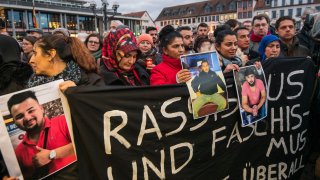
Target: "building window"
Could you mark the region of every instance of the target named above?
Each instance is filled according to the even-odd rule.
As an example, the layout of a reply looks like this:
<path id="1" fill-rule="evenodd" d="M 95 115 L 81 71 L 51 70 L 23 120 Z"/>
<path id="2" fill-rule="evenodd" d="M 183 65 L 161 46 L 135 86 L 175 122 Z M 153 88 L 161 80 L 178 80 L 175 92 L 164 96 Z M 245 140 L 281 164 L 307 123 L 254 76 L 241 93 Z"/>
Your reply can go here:
<path id="1" fill-rule="evenodd" d="M 161 20 L 160 25 L 161 26 L 163 26 L 163 22 Z"/>
<path id="2" fill-rule="evenodd" d="M 293 13 L 293 9 L 288 9 L 288 16 L 292 17 Z"/>
<path id="3" fill-rule="evenodd" d="M 206 22 L 208 22 L 208 19 L 206 15 L 204 18 L 205 23 Z"/>
<path id="4" fill-rule="evenodd" d="M 187 19 L 185 19 L 183 20 L 184 24 L 187 24 Z"/>
<path id="5" fill-rule="evenodd" d="M 194 18 L 192 18 L 192 23 L 196 23 L 196 19 Z"/>
<path id="6" fill-rule="evenodd" d="M 204 9 L 205 14 L 206 13 L 210 13 L 212 11 L 212 7 L 208 4 L 207 4 Z"/>
<path id="7" fill-rule="evenodd" d="M 265 0 L 265 5 L 270 5 L 270 0 Z"/>
<path id="8" fill-rule="evenodd" d="M 218 4 L 216 7 L 216 11 L 218 12 L 222 12 L 223 10 L 223 5 L 222 4 Z"/>
<path id="9" fill-rule="evenodd" d="M 285 6 L 285 1 L 287 0 L 282 0 L 282 6 Z"/>
<path id="10" fill-rule="evenodd" d="M 230 3 L 229 6 L 229 10 L 236 10 L 236 1 L 235 3 L 234 1 Z"/>
<path id="11" fill-rule="evenodd" d="M 215 16 L 212 16 L 212 21 L 216 21 Z"/>
<path id="12" fill-rule="evenodd" d="M 211 16 L 208 16 L 208 22 L 212 21 L 211 20 Z"/>
<path id="13" fill-rule="evenodd" d="M 293 5 L 294 4 L 294 0 L 290 0 L 290 5 Z"/>
<path id="14" fill-rule="evenodd" d="M 248 18 L 252 18 L 252 11 L 249 11 L 248 14 Z"/>
<path id="15" fill-rule="evenodd" d="M 242 8 L 242 2 L 240 2 L 242 1 L 238 2 L 238 8 Z"/>
<path id="16" fill-rule="evenodd" d="M 276 17 L 276 11 L 272 11 L 272 19 L 275 19 Z"/>
<path id="17" fill-rule="evenodd" d="M 243 17 L 244 19 L 249 17 L 247 17 L 247 12 L 243 12 Z"/>
<path id="18" fill-rule="evenodd" d="M 67 15 L 67 29 L 70 30 L 76 30 L 77 20 L 76 21 L 76 16 L 72 15 Z"/>
<path id="19" fill-rule="evenodd" d="M 61 27 L 60 18 L 60 14 L 48 14 L 49 28 L 51 29 L 55 29 Z M 94 26 L 94 21 L 93 20 L 93 24 L 91 21 L 90 24 L 91 22 Z"/>
<path id="20" fill-rule="evenodd" d="M 219 16 L 216 16 L 216 21 L 220 21 Z"/>
<path id="21" fill-rule="evenodd" d="M 248 7 L 252 7 L 252 0 L 249 0 L 248 3 Z"/>
<path id="22" fill-rule="evenodd" d="M 179 20 L 179 25 L 182 25 L 182 19 Z"/>
<path id="23" fill-rule="evenodd" d="M 247 8 L 247 1 L 244 1 L 243 4 L 243 10 L 246 10 Z"/>
<path id="24" fill-rule="evenodd" d="M 297 8 L 296 15 L 298 17 L 300 17 L 301 16 L 302 8 Z"/>
<path id="25" fill-rule="evenodd" d="M 319 12 L 320 10 L 320 6 L 316 6 L 316 8 Z"/>
<path id="26" fill-rule="evenodd" d="M 224 16 L 222 14 L 220 20 L 223 21 L 224 21 Z"/>
<path id="27" fill-rule="evenodd" d="M 308 3 L 312 3 L 312 0 L 308 0 Z"/>
<path id="28" fill-rule="evenodd" d="M 13 24 L 14 22 L 15 28 L 26 28 L 26 27 L 23 20 L 23 12 L 21 11 L 15 11 L 14 9 L 13 13 L 13 17 L 11 11 L 9 11 L 11 10 L 7 11 L 7 16 L 6 18 L 8 21 L 7 27 L 12 28 L 12 22 Z M 11 21 L 13 20 L 13 22 Z M 38 20 L 38 17 L 37 18 Z"/>
<path id="29" fill-rule="evenodd" d="M 284 10 L 280 10 L 280 17 L 284 16 Z"/>
<path id="30" fill-rule="evenodd" d="M 299 0 L 299 4 L 302 4 L 302 1 L 304 0 Z"/>
<path id="31" fill-rule="evenodd" d="M 199 16 L 198 19 L 198 23 L 202 22 L 201 21 Z"/>
<path id="32" fill-rule="evenodd" d="M 191 24 L 191 19 L 189 18 L 188 20 L 188 24 Z"/>
<path id="33" fill-rule="evenodd" d="M 204 17 L 201 17 L 201 22 L 204 22 Z"/>
<path id="34" fill-rule="evenodd" d="M 278 6 L 278 0 L 274 0 L 274 5 L 275 7 Z"/>
<path id="35" fill-rule="evenodd" d="M 238 14 L 238 18 L 241 19 L 242 19 L 242 12 L 239 12 Z"/>

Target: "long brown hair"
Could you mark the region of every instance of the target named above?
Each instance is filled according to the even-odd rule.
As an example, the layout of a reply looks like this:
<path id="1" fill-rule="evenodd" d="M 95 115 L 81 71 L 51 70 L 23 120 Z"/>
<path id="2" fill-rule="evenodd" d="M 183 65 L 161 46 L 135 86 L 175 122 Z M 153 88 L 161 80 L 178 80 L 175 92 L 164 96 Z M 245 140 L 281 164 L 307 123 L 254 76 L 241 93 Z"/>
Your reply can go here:
<path id="1" fill-rule="evenodd" d="M 71 60 L 75 61 L 77 64 L 87 72 L 97 72 L 97 67 L 96 62 L 94 58 L 91 54 L 90 52 L 85 46 L 78 38 L 72 37 L 68 37 L 57 34 L 53 35 L 48 35 L 40 39 L 36 42 L 37 46 L 41 48 L 43 52 L 43 53 L 48 54 L 51 49 L 55 49 L 60 58 L 64 61 L 67 62 Z"/>

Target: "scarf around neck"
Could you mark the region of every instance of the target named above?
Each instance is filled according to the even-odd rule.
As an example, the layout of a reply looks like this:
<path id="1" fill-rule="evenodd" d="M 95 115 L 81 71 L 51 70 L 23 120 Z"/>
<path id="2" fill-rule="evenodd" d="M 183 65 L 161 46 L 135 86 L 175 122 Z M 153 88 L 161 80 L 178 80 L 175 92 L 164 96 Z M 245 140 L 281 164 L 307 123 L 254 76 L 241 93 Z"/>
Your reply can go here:
<path id="1" fill-rule="evenodd" d="M 31 88 L 39 85 L 51 82 L 57 80 L 62 79 L 65 81 L 70 80 L 74 82 L 74 83 L 78 85 L 81 79 L 81 71 L 79 66 L 72 60 L 70 60 L 70 61 L 66 63 L 66 68 L 60 73 L 55 76 L 49 77 L 50 76 L 40 75 L 33 74 L 29 80 L 27 84 L 27 87 Z"/>
<path id="2" fill-rule="evenodd" d="M 250 35 L 250 40 L 253 42 L 260 42 L 264 36 L 260 36 L 256 35 L 252 32 Z M 267 35 L 271 34 L 270 33 L 270 31 L 268 31 Z"/>

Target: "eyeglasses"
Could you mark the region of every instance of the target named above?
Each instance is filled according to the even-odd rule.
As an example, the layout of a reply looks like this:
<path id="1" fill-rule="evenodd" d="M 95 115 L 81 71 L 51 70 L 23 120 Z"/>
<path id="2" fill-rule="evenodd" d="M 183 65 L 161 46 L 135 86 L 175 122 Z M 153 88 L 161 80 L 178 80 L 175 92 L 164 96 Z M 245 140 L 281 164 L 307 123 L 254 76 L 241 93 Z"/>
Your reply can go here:
<path id="1" fill-rule="evenodd" d="M 88 43 L 93 44 L 99 44 L 99 42 L 95 41 L 88 41 Z"/>

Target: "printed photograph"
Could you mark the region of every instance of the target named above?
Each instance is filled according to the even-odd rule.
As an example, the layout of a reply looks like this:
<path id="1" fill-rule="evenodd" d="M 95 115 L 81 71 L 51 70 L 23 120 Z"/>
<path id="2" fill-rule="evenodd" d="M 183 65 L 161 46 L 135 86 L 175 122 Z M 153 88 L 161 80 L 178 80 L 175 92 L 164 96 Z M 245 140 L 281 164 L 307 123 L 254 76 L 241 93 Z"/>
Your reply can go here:
<path id="1" fill-rule="evenodd" d="M 76 169 L 75 165 L 76 157 L 67 122 L 65 117 L 64 112 L 59 94 L 58 84 L 62 81 L 57 81 L 17 92 L 2 96 L 0 96 L 1 107 L 1 121 L 5 126 L 9 136 L 12 147 L 24 179 L 41 179 L 49 175 L 59 179 L 73 174 L 76 175 Z M 10 162 L 6 162 L 6 164 L 10 164 Z"/>
<path id="2" fill-rule="evenodd" d="M 194 119 L 196 119 L 229 109 L 228 108 L 228 97 L 226 85 L 225 80 L 218 61 L 217 52 L 207 52 L 205 53 L 201 53 L 189 55 L 181 56 L 182 65 L 185 69 L 189 69 L 193 77 L 186 83 L 189 91 L 192 104 L 193 114 Z"/>
<path id="3" fill-rule="evenodd" d="M 264 72 L 260 63 L 257 63 L 254 65 L 240 68 L 239 72 L 233 70 L 235 82 L 237 90 L 240 114 L 242 122 L 242 126 L 246 126 L 250 124 L 254 123 L 263 119 L 267 116 L 267 112 L 266 83 Z"/>

